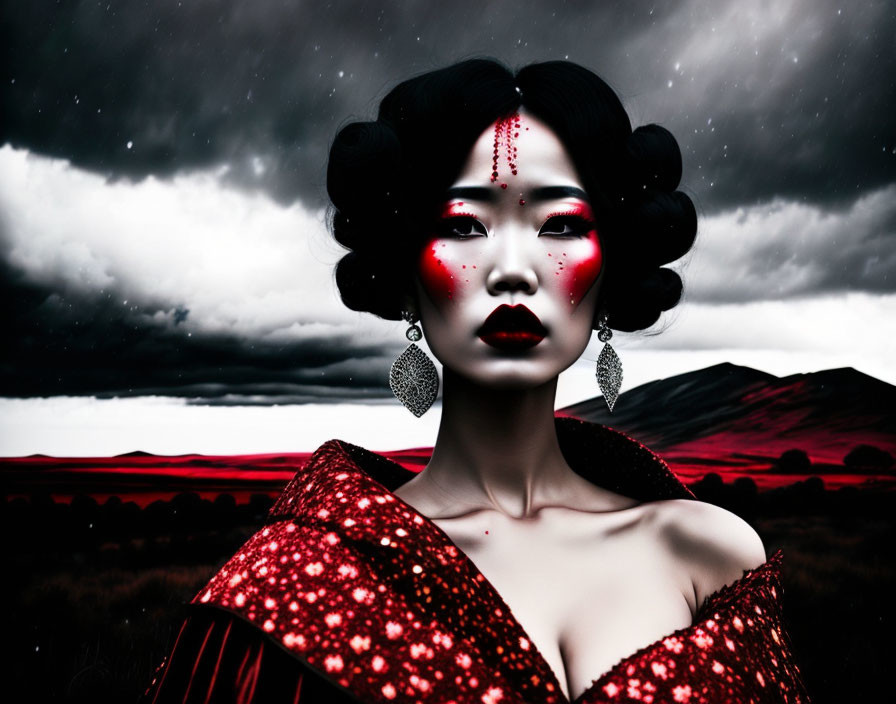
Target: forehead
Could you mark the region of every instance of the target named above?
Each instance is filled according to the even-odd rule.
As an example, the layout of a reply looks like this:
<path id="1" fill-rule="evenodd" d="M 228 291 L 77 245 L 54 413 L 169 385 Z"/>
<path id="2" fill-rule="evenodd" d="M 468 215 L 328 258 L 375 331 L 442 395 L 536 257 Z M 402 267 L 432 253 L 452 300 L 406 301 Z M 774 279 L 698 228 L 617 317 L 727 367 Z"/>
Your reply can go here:
<path id="1" fill-rule="evenodd" d="M 520 111 L 518 121 L 520 127 L 507 131 L 505 120 L 498 120 L 486 128 L 476 140 L 464 165 L 453 186 L 487 186 L 498 188 L 504 182 L 511 191 L 534 186 L 553 185 L 567 185 L 582 188 L 581 180 L 564 145 L 548 125 L 524 111 Z M 510 160 L 515 163 L 516 175 L 511 172 Z M 493 181 L 492 176 L 494 170 L 498 171 L 499 177 Z"/>

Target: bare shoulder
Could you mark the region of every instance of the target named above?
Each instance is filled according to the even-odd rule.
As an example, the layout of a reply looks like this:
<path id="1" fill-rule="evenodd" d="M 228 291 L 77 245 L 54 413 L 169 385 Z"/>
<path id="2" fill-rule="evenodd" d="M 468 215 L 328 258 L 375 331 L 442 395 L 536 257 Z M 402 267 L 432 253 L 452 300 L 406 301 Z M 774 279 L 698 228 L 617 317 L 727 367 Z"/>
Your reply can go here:
<path id="1" fill-rule="evenodd" d="M 698 607 L 712 593 L 742 577 L 744 571 L 757 568 L 766 561 L 766 552 L 761 539 L 754 529 L 744 520 L 727 510 L 709 503 L 684 499 L 659 502 L 657 525 L 661 539 L 675 560 L 679 561 L 690 573 Z"/>

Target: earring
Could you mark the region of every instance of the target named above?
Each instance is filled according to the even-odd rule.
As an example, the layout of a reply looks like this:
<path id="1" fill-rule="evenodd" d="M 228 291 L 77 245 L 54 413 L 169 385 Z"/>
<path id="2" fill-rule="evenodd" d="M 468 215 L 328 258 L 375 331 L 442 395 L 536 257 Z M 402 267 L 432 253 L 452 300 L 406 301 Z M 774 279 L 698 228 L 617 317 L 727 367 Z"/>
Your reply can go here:
<path id="1" fill-rule="evenodd" d="M 613 334 L 608 325 L 608 315 L 607 311 L 601 311 L 598 320 L 598 339 L 605 344 L 597 360 L 596 375 L 598 384 L 611 413 L 618 397 L 622 381 L 622 368 L 621 361 L 609 342 Z"/>
<path id="2" fill-rule="evenodd" d="M 401 403 L 417 417 L 421 416 L 431 407 L 437 396 L 439 385 L 439 377 L 434 364 L 424 352 L 414 343 L 422 339 L 422 331 L 416 323 L 415 315 L 408 311 L 402 311 L 402 318 L 410 324 L 405 336 L 412 342 L 396 360 L 391 367 L 389 381 L 391 390 Z"/>

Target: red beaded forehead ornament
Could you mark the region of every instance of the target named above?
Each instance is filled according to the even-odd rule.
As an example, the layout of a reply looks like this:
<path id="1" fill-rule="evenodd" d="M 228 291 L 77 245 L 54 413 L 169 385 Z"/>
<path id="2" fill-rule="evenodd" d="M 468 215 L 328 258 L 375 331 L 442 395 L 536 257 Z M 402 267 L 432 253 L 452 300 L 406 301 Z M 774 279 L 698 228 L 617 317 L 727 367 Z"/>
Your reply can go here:
<path id="1" fill-rule="evenodd" d="M 509 116 L 500 118 L 496 121 L 494 129 L 493 158 L 492 165 L 491 182 L 497 182 L 500 176 L 498 168 L 501 149 L 503 147 L 507 165 L 511 175 L 517 175 L 518 171 L 517 159 L 518 151 L 516 140 L 519 136 L 521 125 L 521 117 L 518 112 Z M 499 187 L 506 190 L 508 183 L 502 182 Z M 525 200 L 521 197 L 518 205 L 525 206 Z"/>

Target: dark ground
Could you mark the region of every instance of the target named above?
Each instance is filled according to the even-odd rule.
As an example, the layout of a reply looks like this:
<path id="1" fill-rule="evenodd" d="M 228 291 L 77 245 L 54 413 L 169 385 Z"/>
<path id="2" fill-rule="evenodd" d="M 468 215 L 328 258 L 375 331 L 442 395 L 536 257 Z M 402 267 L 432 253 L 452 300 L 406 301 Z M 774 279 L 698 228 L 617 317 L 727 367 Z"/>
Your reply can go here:
<path id="1" fill-rule="evenodd" d="M 184 493 L 171 502 L 157 502 L 144 509 L 112 499 L 100 507 L 90 498 L 79 497 L 70 505 L 56 504 L 46 497 L 8 501 L 2 505 L 4 553 L 8 587 L 3 629 L 7 655 L 7 702 L 134 702 L 150 680 L 152 671 L 167 652 L 187 602 L 263 520 L 271 498 L 258 494 L 250 504 L 238 506 L 226 495 L 212 503 Z M 763 537 L 768 553 L 784 548 L 784 610 L 796 655 L 815 704 L 882 701 L 894 656 L 896 561 L 892 557 L 896 526 L 893 492 L 851 489 L 828 492 L 818 480 L 758 495 L 749 479 L 730 486 L 711 476 L 693 487 L 700 497 L 726 506 L 748 519 Z"/>

